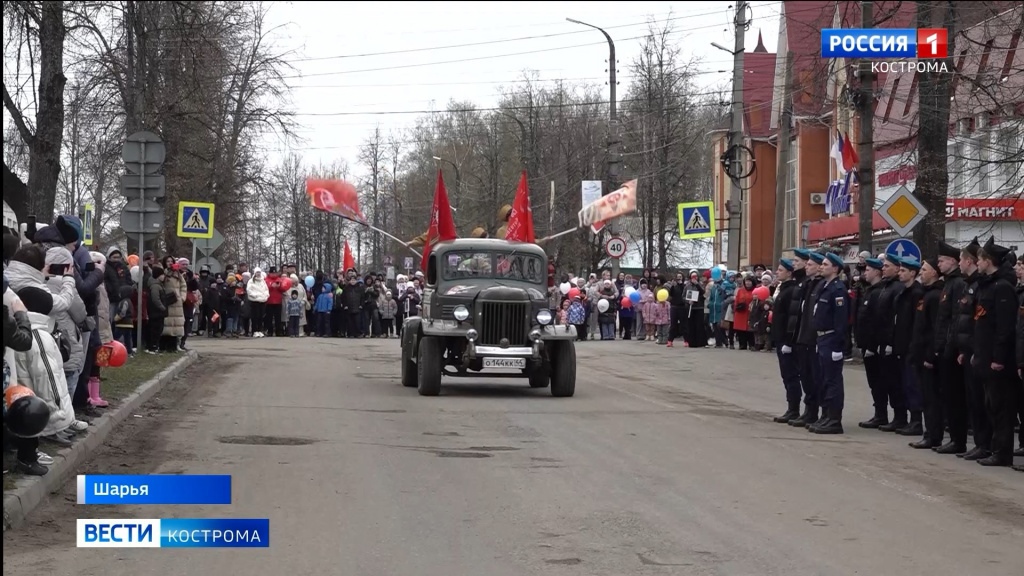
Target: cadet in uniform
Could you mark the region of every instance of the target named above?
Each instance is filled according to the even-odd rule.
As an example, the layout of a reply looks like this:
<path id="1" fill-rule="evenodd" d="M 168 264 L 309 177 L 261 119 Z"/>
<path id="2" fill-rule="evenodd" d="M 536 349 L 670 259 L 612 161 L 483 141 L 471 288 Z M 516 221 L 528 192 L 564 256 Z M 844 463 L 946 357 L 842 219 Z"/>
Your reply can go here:
<path id="1" fill-rule="evenodd" d="M 772 325 L 779 328 L 774 338 L 781 376 L 784 386 L 787 403 L 787 410 L 783 415 L 774 418 L 774 422 L 787 424 L 800 417 L 801 383 L 799 366 L 793 347 L 792 334 L 787 328 L 791 320 L 794 301 L 799 301 L 798 284 L 795 278 L 796 267 L 793 261 L 781 258 L 776 274 L 780 283 L 776 293 L 773 310 Z"/>
<path id="2" fill-rule="evenodd" d="M 914 360 L 910 356 L 912 339 L 916 328 L 915 323 L 918 305 L 924 293 L 924 288 L 917 280 L 921 265 L 916 259 L 899 258 L 900 264 L 897 280 L 905 287 L 896 297 L 894 310 L 893 355 L 897 358 L 900 372 L 900 382 L 907 408 L 910 413 L 910 419 L 906 426 L 893 431 L 904 436 L 923 436 L 923 400 Z"/>
<path id="3" fill-rule="evenodd" d="M 920 441 L 910 443 L 911 447 L 917 449 L 937 448 L 941 446 L 945 431 L 939 378 L 936 372 L 940 355 L 935 346 L 934 333 L 941 293 L 944 283 L 939 271 L 937 258 L 923 261 L 919 274 L 921 289 L 915 309 L 914 330 L 908 357 L 912 368 L 916 373 L 916 382 L 922 395 L 923 407 L 924 429 Z"/>
<path id="4" fill-rule="evenodd" d="M 821 380 L 820 397 L 824 415 L 819 422 L 811 426 L 810 430 L 817 434 L 843 434 L 842 417 L 845 399 L 843 373 L 845 341 L 848 336 L 849 314 L 848 289 L 838 277 L 844 266 L 843 258 L 833 253 L 827 253 L 821 266 L 822 283 L 813 307 L 813 323 L 817 338 L 817 353 L 820 365 Z"/>
<path id="5" fill-rule="evenodd" d="M 817 296 L 817 289 L 821 283 L 819 266 L 824 257 L 820 253 L 803 250 L 799 250 L 794 252 L 798 258 L 806 258 L 804 265 L 805 278 L 798 286 L 799 307 L 796 308 L 795 316 L 792 322 L 793 328 L 792 341 L 796 344 L 795 349 L 799 366 L 801 383 L 805 394 L 805 413 L 799 418 L 789 422 L 790 427 L 809 427 L 819 421 L 820 397 L 820 365 L 815 349 L 817 337 L 813 325 L 813 309 Z"/>
<path id="6" fill-rule="evenodd" d="M 1007 259 L 1010 250 L 995 243 L 991 236 L 979 253 L 978 268 L 982 275 L 978 283 L 974 333 L 974 348 L 971 364 L 975 377 L 984 387 L 987 411 L 992 427 L 991 452 L 989 456 L 976 460 L 983 466 L 1013 466 L 1014 431 L 1020 382 L 1014 368 L 1017 361 L 1015 348 L 1016 334 L 1017 299 L 1014 286 L 1015 276 L 1012 265 Z"/>
<path id="7" fill-rule="evenodd" d="M 901 364 L 894 351 L 895 337 L 895 325 L 897 297 L 906 288 L 898 279 L 900 259 L 891 253 L 883 256 L 882 283 L 882 292 L 879 297 L 878 315 L 874 318 L 878 331 L 877 335 L 882 375 L 884 379 L 887 393 L 894 415 L 889 424 L 878 426 L 879 431 L 890 432 L 902 429 L 908 425 L 906 398 L 903 389 Z"/>
<path id="8" fill-rule="evenodd" d="M 944 284 L 941 291 L 934 329 L 935 350 L 939 357 L 935 372 L 940 381 L 942 403 L 944 411 L 945 423 L 949 430 L 950 441 L 934 450 L 940 454 L 964 454 L 967 450 L 968 415 L 967 404 L 967 395 L 964 376 L 964 367 L 957 362 L 956 325 L 959 302 L 968 288 L 959 267 L 960 250 L 942 241 L 939 246 L 938 267 L 943 276 Z"/>
<path id="9" fill-rule="evenodd" d="M 865 258 L 865 268 L 861 279 L 864 284 L 859 301 L 855 330 L 855 339 L 862 353 L 867 382 L 871 391 L 874 407 L 874 416 L 868 420 L 858 424 L 861 428 L 874 429 L 889 423 L 888 413 L 889 395 L 881 361 L 878 336 L 879 331 L 876 320 L 879 316 L 879 301 L 884 285 L 882 281 L 883 262 L 877 258 Z"/>
<path id="10" fill-rule="evenodd" d="M 980 380 L 976 377 L 975 370 L 970 361 L 975 348 L 975 318 L 978 286 L 981 276 L 978 266 L 978 259 L 981 247 L 976 238 L 961 251 L 959 266 L 966 280 L 967 287 L 958 304 L 955 332 L 957 351 L 957 361 L 964 369 L 968 410 L 975 446 L 965 454 L 957 454 L 970 462 L 988 457 L 991 453 L 992 428 L 985 407 L 985 394 Z"/>

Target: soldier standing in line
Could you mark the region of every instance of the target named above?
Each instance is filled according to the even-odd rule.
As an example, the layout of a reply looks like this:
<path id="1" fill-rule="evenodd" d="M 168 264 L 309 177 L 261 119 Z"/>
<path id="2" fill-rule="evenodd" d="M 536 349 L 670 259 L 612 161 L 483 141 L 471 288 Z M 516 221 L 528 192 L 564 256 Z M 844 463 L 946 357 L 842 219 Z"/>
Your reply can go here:
<path id="1" fill-rule="evenodd" d="M 922 394 L 924 415 L 924 430 L 920 441 L 910 443 L 911 447 L 917 449 L 927 449 L 940 447 L 945 434 L 940 380 L 936 370 L 939 364 L 940 352 L 936 349 L 934 334 L 941 294 L 944 282 L 939 271 L 937 258 L 926 260 L 921 264 L 920 276 L 922 293 L 916 306 L 914 329 L 909 357 L 916 372 L 916 381 Z"/>
<path id="2" fill-rule="evenodd" d="M 974 351 L 975 317 L 978 285 L 982 276 L 979 271 L 978 260 L 981 247 L 976 238 L 961 251 L 960 260 L 960 269 L 965 278 L 967 288 L 959 301 L 955 328 L 958 364 L 964 368 L 968 410 L 975 446 L 967 452 L 958 456 L 972 462 L 988 457 L 991 453 L 992 428 L 985 407 L 985 395 L 982 383 L 976 376 L 976 372 L 970 361 Z"/>
<path id="3" fill-rule="evenodd" d="M 855 339 L 862 353 L 867 381 L 870 388 L 874 406 L 874 416 L 868 420 L 858 423 L 859 427 L 867 429 L 876 429 L 889 423 L 888 412 L 889 396 L 880 356 L 878 335 L 879 301 L 883 288 L 882 277 L 883 261 L 868 256 L 865 260 L 865 269 L 860 280 L 865 284 L 860 294 L 855 331 Z"/>
<path id="4" fill-rule="evenodd" d="M 882 374 L 885 382 L 887 392 L 894 414 L 889 424 L 879 426 L 879 431 L 892 432 L 905 428 L 908 424 L 906 397 L 903 387 L 902 368 L 900 361 L 894 350 L 897 297 L 906 287 L 899 280 L 900 259 L 893 254 L 886 254 L 883 259 L 882 280 L 883 287 L 879 299 L 878 315 L 875 319 L 878 323 L 878 340 Z"/>
<path id="5" fill-rule="evenodd" d="M 817 434 L 843 434 L 842 420 L 845 398 L 843 373 L 845 341 L 848 336 L 849 312 L 849 298 L 848 289 L 839 278 L 844 265 L 842 257 L 832 252 L 826 254 L 821 265 L 821 283 L 812 305 L 813 325 L 817 340 L 816 346 L 820 367 L 821 380 L 820 395 L 823 418 L 810 427 L 810 431 Z"/>
<path id="6" fill-rule="evenodd" d="M 787 402 L 787 410 L 783 415 L 773 418 L 774 422 L 786 424 L 800 417 L 801 385 L 799 366 L 793 348 L 794 344 L 789 331 L 784 328 L 789 325 L 794 303 L 799 298 L 798 283 L 794 278 L 795 266 L 791 260 L 781 258 L 776 274 L 780 282 L 775 297 L 772 325 L 780 328 L 775 336 L 776 351 Z"/>
<path id="7" fill-rule="evenodd" d="M 923 399 L 914 360 L 911 356 L 911 343 L 916 328 L 915 323 L 918 305 L 924 293 L 924 288 L 917 280 L 921 265 L 916 259 L 900 258 L 900 265 L 897 278 L 904 288 L 896 297 L 894 323 L 893 354 L 899 361 L 900 380 L 905 401 L 910 413 L 910 419 L 907 425 L 893 431 L 902 436 L 923 436 Z"/>
<path id="8" fill-rule="evenodd" d="M 1014 431 L 1020 382 L 1014 368 L 1016 361 L 1016 326 L 1017 298 L 1014 286 L 1015 276 L 1011 263 L 1007 261 L 1010 250 L 995 243 L 991 236 L 979 253 L 978 268 L 982 276 L 978 283 L 977 298 L 975 310 L 974 349 L 970 365 L 984 387 L 987 411 L 992 427 L 991 454 L 977 462 L 984 466 L 1013 466 Z"/>
<path id="9" fill-rule="evenodd" d="M 819 418 L 820 399 L 819 394 L 819 365 L 815 349 L 816 340 L 810 320 L 813 304 L 812 293 L 819 282 L 819 265 L 812 257 L 812 251 L 801 249 L 793 251 L 799 260 L 794 262 L 797 285 L 794 295 L 788 330 L 798 365 L 805 401 L 805 411 L 800 417 L 789 422 L 790 427 L 807 427 L 817 422 Z"/>
<path id="10" fill-rule="evenodd" d="M 966 291 L 967 285 L 959 267 L 960 250 L 942 241 L 939 246 L 938 267 L 944 278 L 934 329 L 934 349 L 939 356 L 935 372 L 940 381 L 942 403 L 944 410 L 944 420 L 949 429 L 950 441 L 934 450 L 940 454 L 964 454 L 967 450 L 968 414 L 964 369 L 957 361 L 956 334 L 956 322 L 960 300 Z"/>

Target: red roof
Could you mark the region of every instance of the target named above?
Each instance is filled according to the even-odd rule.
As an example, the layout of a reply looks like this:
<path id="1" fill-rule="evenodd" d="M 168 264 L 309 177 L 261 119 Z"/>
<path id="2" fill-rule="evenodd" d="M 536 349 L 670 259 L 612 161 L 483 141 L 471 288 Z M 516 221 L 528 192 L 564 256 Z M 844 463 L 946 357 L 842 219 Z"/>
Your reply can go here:
<path id="1" fill-rule="evenodd" d="M 1021 36 L 1020 26 L 1024 16 L 1024 7 L 1018 4 L 1014 9 L 981 22 L 962 32 L 953 42 L 956 52 L 953 58 L 953 65 L 958 76 L 955 86 L 955 97 L 951 106 L 950 122 L 972 117 L 982 112 L 997 112 L 1002 105 L 1019 105 L 1024 99 L 1024 76 L 1018 72 L 1024 67 L 1024 40 Z M 875 117 L 875 140 L 877 148 L 890 148 L 887 155 L 900 153 L 916 135 L 918 111 L 917 80 L 915 76 L 893 74 L 878 83 L 883 87 Z"/>

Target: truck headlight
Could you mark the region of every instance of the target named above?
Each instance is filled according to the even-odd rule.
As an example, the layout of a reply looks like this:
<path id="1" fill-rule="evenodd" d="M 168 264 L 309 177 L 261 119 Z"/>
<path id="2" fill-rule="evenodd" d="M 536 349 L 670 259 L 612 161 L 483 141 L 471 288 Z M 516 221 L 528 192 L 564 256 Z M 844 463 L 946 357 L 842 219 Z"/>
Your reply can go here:
<path id="1" fill-rule="evenodd" d="M 542 309 L 537 312 L 536 317 L 538 323 L 545 326 L 549 325 L 552 321 L 552 315 L 550 311 L 546 309 Z"/>
<path id="2" fill-rule="evenodd" d="M 466 321 L 470 315 L 469 310 L 463 305 L 458 305 L 453 311 L 453 315 L 456 320 L 460 322 Z"/>

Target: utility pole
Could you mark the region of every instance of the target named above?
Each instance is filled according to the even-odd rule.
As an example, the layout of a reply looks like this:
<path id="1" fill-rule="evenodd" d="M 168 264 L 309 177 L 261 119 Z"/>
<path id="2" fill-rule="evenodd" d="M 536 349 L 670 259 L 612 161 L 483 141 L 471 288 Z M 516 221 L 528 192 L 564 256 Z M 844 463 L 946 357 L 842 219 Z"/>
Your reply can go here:
<path id="1" fill-rule="evenodd" d="M 733 270 L 738 270 L 740 266 L 740 255 L 742 236 L 742 192 L 740 179 L 736 175 L 742 175 L 743 167 L 740 148 L 743 144 L 743 81 L 747 2 L 740 0 L 736 4 L 733 84 L 731 108 L 731 123 L 728 154 L 730 158 L 729 174 L 731 183 L 729 199 L 729 218 L 728 267 Z"/>
<path id="2" fill-rule="evenodd" d="M 785 67 L 783 99 L 779 126 L 776 183 L 774 244 L 773 249 L 773 262 L 778 262 L 785 248 L 784 241 L 786 195 L 788 184 L 788 168 L 791 151 L 792 91 L 793 56 L 791 52 L 787 52 L 784 56 L 786 60 Z"/>
<path id="3" fill-rule="evenodd" d="M 608 185 L 603 191 L 603 195 L 609 194 L 617 189 L 621 182 L 621 174 L 620 139 L 617 115 L 617 89 L 616 52 L 614 42 L 610 35 L 602 28 L 567 17 L 567 21 L 596 29 L 603 34 L 607 41 L 609 48 L 608 68 L 610 93 L 609 98 L 609 138 L 607 143 L 608 163 Z M 620 258 L 611 258 L 612 272 L 612 277 L 617 278 L 620 271 Z M 608 232 L 616 237 L 619 233 L 618 218 L 607 224 Z"/>
<path id="4" fill-rule="evenodd" d="M 859 184 L 858 213 L 858 222 L 859 250 L 874 253 L 872 244 L 873 234 L 873 220 L 875 197 L 873 133 L 873 125 L 875 98 L 874 93 L 874 80 L 870 60 L 864 59 L 859 62 L 858 73 L 860 84 L 860 93 L 857 101 L 860 120 L 859 165 L 857 169 L 857 180 Z M 873 2 L 862 1 L 862 28 L 873 28 Z"/>

